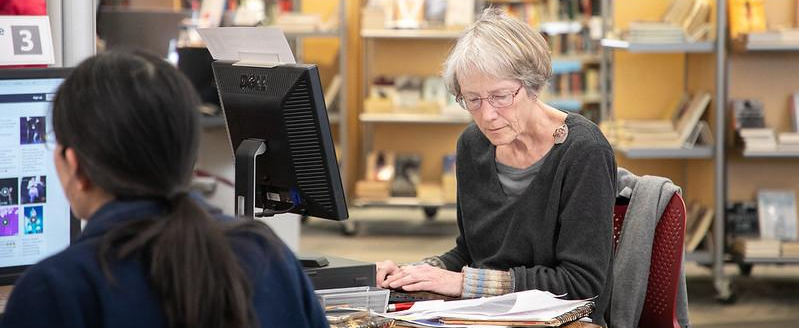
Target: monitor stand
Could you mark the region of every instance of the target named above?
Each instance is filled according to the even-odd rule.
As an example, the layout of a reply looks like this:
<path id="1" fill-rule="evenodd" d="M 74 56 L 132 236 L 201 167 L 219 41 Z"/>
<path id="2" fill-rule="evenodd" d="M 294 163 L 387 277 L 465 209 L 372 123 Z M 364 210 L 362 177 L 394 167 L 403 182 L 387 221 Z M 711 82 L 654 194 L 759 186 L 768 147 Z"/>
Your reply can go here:
<path id="1" fill-rule="evenodd" d="M 308 253 L 310 254 L 295 254 L 301 263 L 305 274 L 309 277 L 315 289 L 322 289 L 368 286 L 376 286 L 376 264 L 335 257 Z M 255 215 L 255 182 L 257 157 L 267 152 L 265 140 L 261 139 L 250 138 L 243 141 L 237 148 L 235 152 L 235 216 L 253 219 Z M 265 212 L 265 216 L 270 216 L 274 214 Z"/>

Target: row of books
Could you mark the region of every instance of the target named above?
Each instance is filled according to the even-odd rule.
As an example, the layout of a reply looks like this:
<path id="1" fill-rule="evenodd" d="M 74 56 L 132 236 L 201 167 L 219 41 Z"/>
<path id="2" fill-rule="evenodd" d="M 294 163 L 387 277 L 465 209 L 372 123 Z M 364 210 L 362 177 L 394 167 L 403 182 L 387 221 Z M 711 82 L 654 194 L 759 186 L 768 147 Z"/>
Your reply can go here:
<path id="1" fill-rule="evenodd" d="M 744 154 L 756 154 L 759 152 L 799 152 L 799 92 L 790 95 L 788 108 L 791 120 L 792 131 L 784 132 L 778 132 L 774 129 L 766 126 L 765 119 L 765 111 L 763 103 L 757 99 L 733 99 L 730 104 L 731 120 L 733 127 L 737 133 L 737 141 L 744 146 Z"/>
<path id="2" fill-rule="evenodd" d="M 581 71 L 559 74 L 554 74 L 545 92 L 551 97 L 555 97 L 566 98 L 571 96 L 588 95 L 599 95 L 599 70 L 594 68 L 589 68 Z"/>
<path id="3" fill-rule="evenodd" d="M 773 128 L 743 128 L 738 130 L 738 134 L 744 146 L 744 154 L 756 154 L 759 152 L 774 152 L 799 153 L 799 132 L 782 132 L 777 134 Z"/>
<path id="4" fill-rule="evenodd" d="M 423 200 L 442 202 L 454 202 L 456 193 L 455 176 L 455 156 L 451 153 L 442 157 L 442 174 L 440 183 L 422 183 L 420 175 L 421 161 L 421 156 L 417 154 L 403 153 L 396 153 L 389 151 L 373 151 L 367 157 L 365 178 L 356 183 L 356 197 L 363 200 L 383 200 L 393 197 L 413 197 Z"/>
<path id="5" fill-rule="evenodd" d="M 600 39 L 592 35 L 594 32 L 588 27 L 582 27 L 580 30 L 574 33 L 544 33 L 552 52 L 552 56 L 569 55 L 585 55 L 583 54 L 595 55 L 599 53 L 600 47 Z"/>
<path id="6" fill-rule="evenodd" d="M 621 32 L 617 32 L 622 38 L 634 43 L 672 43 L 695 42 L 707 39 L 712 35 L 713 27 L 710 20 L 711 16 L 711 6 L 709 0 L 674 0 L 669 8 L 659 21 L 638 21 L 629 23 L 628 30 Z"/>
<path id="7" fill-rule="evenodd" d="M 799 242 L 788 242 L 772 239 L 763 239 L 737 238 L 733 244 L 733 251 L 741 256 L 745 259 L 750 258 L 770 258 L 774 259 L 778 258 L 799 259 Z"/>
<path id="8" fill-rule="evenodd" d="M 708 107 L 712 96 L 707 92 L 698 92 L 692 95 L 685 94 L 672 106 L 666 112 L 665 119 L 644 120 L 608 121 L 602 122 L 601 127 L 610 142 L 615 146 L 625 148 L 648 148 L 671 149 L 692 148 L 698 144 L 712 144 L 712 137 L 706 123 L 700 119 Z"/>
<path id="9" fill-rule="evenodd" d="M 364 112 L 371 113 L 386 113 L 393 112 L 427 114 L 443 114 L 469 116 L 466 112 L 458 107 L 454 97 L 446 90 L 441 76 L 420 76 L 404 75 L 395 77 L 387 76 L 377 76 L 371 84 L 368 96 L 364 103 Z"/>
<path id="10" fill-rule="evenodd" d="M 559 21 L 585 21 L 593 17 L 601 15 L 601 1 L 597 0 L 549 0 L 547 1 L 505 3 L 492 3 L 493 6 L 501 9 L 533 26 L 537 26 L 544 22 Z"/>

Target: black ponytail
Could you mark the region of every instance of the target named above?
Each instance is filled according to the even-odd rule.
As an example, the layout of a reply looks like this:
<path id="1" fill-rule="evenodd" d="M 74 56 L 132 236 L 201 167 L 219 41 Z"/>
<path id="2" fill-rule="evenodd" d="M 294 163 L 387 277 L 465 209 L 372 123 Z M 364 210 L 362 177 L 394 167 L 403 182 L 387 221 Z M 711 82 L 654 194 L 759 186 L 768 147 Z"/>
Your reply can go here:
<path id="1" fill-rule="evenodd" d="M 173 67 L 159 58 L 146 54 L 109 52 L 90 58 L 76 68 L 59 89 L 53 106 L 53 125 L 58 143 L 76 151 L 83 172 L 94 184 L 119 198 L 147 198 L 163 202 L 165 210 L 161 215 L 131 222 L 113 229 L 102 237 L 98 254 L 100 264 L 110 281 L 114 282 L 111 266 L 114 261 L 126 258 L 138 258 L 147 271 L 150 284 L 161 302 L 169 327 L 210 327 L 250 328 L 258 325 L 252 302 L 252 287 L 249 279 L 234 253 L 226 234 L 243 229 L 271 239 L 263 225 L 251 221 L 227 229 L 185 193 L 195 163 L 198 144 L 198 114 L 196 109 L 200 102 L 191 84 Z"/>

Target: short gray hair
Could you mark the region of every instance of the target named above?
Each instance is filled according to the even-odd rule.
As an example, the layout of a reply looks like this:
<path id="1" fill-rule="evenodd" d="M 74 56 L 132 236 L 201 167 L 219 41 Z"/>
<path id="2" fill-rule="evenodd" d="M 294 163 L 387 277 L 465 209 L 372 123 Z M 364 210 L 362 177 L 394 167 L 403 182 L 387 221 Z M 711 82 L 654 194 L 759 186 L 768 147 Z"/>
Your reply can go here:
<path id="1" fill-rule="evenodd" d="M 442 75 L 446 86 L 450 93 L 456 96 L 461 94 L 458 76 L 468 71 L 503 79 L 514 79 L 522 81 L 527 90 L 538 94 L 547 83 L 552 74 L 550 49 L 544 37 L 525 23 L 509 16 L 496 8 L 486 8 L 478 19 L 464 30 L 445 62 Z"/>

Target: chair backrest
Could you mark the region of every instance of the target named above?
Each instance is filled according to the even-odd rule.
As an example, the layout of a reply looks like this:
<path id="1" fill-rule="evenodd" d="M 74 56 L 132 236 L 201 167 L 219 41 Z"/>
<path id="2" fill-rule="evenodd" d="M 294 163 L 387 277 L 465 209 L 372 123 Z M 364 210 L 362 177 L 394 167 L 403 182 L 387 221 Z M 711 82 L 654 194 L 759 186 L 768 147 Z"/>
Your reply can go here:
<path id="1" fill-rule="evenodd" d="M 686 214 L 685 204 L 681 196 L 675 193 L 668 204 L 656 227 L 652 248 L 649 274 L 644 304 L 639 321 L 639 327 L 656 328 L 680 328 L 676 315 L 676 300 L 683 257 Z M 617 204 L 614 208 L 613 232 L 614 248 L 614 255 L 618 245 L 627 208 L 626 204 Z"/>

